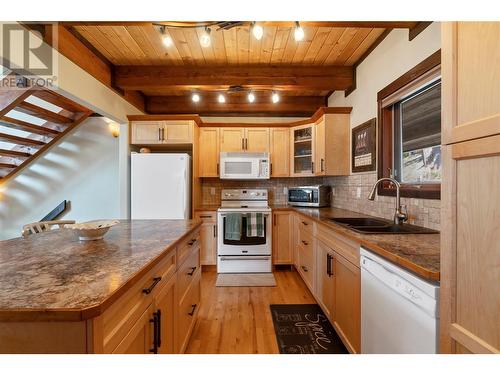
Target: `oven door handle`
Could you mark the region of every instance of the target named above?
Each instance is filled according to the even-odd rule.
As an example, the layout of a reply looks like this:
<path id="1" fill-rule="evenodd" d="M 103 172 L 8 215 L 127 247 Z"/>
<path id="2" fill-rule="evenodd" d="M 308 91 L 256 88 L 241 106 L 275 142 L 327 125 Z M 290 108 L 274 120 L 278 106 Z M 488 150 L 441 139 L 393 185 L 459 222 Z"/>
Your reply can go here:
<path id="1" fill-rule="evenodd" d="M 243 211 L 245 212 L 241 212 L 241 214 L 244 215 L 247 213 L 254 212 L 258 212 L 256 211 Z M 269 217 L 270 214 L 264 213 L 263 216 L 265 217 Z M 227 214 L 220 214 L 220 217 L 227 217 Z M 240 213 L 240 212 L 233 212 L 236 213 Z"/>
<path id="2" fill-rule="evenodd" d="M 220 259 L 221 261 L 234 260 L 269 260 L 270 258 L 270 256 L 221 256 Z"/>

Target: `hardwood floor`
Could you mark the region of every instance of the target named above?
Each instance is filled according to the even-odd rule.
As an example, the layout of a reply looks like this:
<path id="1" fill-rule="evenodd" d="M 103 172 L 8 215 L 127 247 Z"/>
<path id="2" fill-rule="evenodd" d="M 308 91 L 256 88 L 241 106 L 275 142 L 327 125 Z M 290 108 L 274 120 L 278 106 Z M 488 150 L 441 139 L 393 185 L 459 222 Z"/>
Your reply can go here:
<path id="1" fill-rule="evenodd" d="M 213 270 L 203 272 L 202 276 L 201 305 L 198 320 L 185 353 L 198 354 L 257 354 L 272 354 L 279 353 L 274 332 L 273 324 L 269 304 L 284 304 L 315 303 L 315 300 L 295 270 L 279 270 L 274 272 L 277 283 L 277 287 L 215 287 L 217 273 Z"/>

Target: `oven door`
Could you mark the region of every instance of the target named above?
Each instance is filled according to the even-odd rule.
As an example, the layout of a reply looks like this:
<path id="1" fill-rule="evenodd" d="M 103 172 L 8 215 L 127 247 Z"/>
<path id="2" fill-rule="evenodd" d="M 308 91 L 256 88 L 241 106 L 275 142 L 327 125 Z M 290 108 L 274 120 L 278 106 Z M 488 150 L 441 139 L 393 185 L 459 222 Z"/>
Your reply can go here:
<path id="1" fill-rule="evenodd" d="M 263 213 L 264 219 L 264 237 L 247 237 L 245 212 L 238 212 L 243 215 L 242 222 L 242 231 L 240 240 L 229 240 L 225 238 L 226 220 L 226 213 L 222 212 L 218 212 L 218 256 L 228 256 L 235 255 L 239 256 L 252 255 L 271 255 L 271 234 L 272 230 L 271 225 L 271 215 L 268 213 Z"/>

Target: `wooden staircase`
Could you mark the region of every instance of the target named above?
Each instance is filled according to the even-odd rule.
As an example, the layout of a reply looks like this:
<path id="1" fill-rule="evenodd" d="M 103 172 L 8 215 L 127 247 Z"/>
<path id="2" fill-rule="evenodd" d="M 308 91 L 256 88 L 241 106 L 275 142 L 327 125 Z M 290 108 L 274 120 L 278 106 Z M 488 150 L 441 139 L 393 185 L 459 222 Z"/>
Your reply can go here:
<path id="1" fill-rule="evenodd" d="M 11 178 L 25 168 L 55 145 L 58 141 L 82 122 L 94 112 L 68 99 L 53 91 L 41 88 L 18 88 L 12 89 L 0 88 L 0 142 L 5 142 L 12 145 L 12 147 L 0 146 L 0 184 Z M 24 121 L 11 116 L 13 110 L 21 114 L 28 115 Z M 22 132 L 23 136 L 10 134 L 7 128 Z M 50 104 L 45 107 L 57 108 L 57 112 L 43 107 L 41 103 Z M 38 98 L 33 101 L 29 98 Z"/>

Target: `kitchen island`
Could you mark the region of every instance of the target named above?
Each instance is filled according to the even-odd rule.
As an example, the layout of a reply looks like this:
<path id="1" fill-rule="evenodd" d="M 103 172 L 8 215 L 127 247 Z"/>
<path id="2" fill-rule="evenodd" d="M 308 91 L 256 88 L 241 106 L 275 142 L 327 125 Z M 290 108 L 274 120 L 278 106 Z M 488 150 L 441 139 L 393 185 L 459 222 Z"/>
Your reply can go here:
<path id="1" fill-rule="evenodd" d="M 0 241 L 0 353 L 173 353 L 183 351 L 195 321 L 199 304 L 199 229 L 201 222 L 194 220 L 140 220 L 136 221 L 123 221 L 108 232 L 102 241 L 79 241 L 75 233 L 68 229 L 57 230 L 22 238 Z"/>

